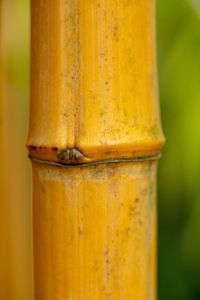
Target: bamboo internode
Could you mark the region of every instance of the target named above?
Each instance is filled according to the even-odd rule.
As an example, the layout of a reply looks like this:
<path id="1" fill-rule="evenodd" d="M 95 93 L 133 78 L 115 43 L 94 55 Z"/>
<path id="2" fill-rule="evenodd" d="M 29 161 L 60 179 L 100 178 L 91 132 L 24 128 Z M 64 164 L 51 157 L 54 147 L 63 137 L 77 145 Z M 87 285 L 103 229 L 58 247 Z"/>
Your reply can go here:
<path id="1" fill-rule="evenodd" d="M 30 127 L 28 141 L 29 154 L 33 161 L 33 187 L 34 256 L 35 276 L 35 299 L 99 300 L 108 299 L 131 299 L 144 300 L 156 298 L 155 278 L 156 274 L 156 209 L 155 205 L 156 161 L 164 141 L 160 123 L 157 93 L 155 42 L 155 12 L 154 1 L 105 0 L 101 1 L 61 0 L 34 0 L 31 6 L 32 17 L 31 78 L 31 104 Z"/>

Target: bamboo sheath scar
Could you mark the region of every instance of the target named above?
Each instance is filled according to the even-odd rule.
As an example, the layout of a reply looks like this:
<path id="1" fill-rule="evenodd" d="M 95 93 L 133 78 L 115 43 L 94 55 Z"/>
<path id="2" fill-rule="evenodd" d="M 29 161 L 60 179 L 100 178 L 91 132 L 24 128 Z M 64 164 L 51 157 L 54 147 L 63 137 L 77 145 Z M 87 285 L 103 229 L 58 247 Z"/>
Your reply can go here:
<path id="1" fill-rule="evenodd" d="M 31 6 L 32 25 L 31 68 L 31 107 L 29 136 L 27 144 L 33 167 L 33 211 L 35 300 L 156 300 L 156 175 L 157 159 L 164 141 L 160 121 L 157 91 L 155 37 L 155 1 L 115 0 L 33 0 Z"/>

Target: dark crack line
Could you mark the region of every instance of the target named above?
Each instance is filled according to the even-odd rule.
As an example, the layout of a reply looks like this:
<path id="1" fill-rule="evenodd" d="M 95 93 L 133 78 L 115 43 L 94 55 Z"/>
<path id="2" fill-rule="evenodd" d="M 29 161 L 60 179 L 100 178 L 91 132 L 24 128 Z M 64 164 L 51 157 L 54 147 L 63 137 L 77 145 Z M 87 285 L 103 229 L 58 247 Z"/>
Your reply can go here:
<path id="1" fill-rule="evenodd" d="M 56 166 L 61 167 L 68 167 L 66 168 L 73 167 L 82 167 L 93 166 L 101 164 L 106 164 L 123 163 L 123 162 L 127 163 L 132 162 L 139 162 L 156 161 L 160 159 L 161 155 L 161 153 L 158 154 L 153 156 L 142 157 L 128 158 L 104 159 L 105 160 L 97 160 L 92 162 L 88 162 L 72 164 L 64 163 L 60 162 L 56 162 L 45 160 L 35 158 L 29 155 L 29 157 L 33 162 L 41 164 Z"/>

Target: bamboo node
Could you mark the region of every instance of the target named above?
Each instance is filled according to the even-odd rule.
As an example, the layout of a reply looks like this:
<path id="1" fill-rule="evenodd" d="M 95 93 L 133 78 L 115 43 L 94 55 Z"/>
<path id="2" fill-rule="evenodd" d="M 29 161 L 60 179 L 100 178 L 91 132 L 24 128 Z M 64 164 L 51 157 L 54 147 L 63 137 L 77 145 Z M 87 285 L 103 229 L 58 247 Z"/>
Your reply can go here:
<path id="1" fill-rule="evenodd" d="M 76 163 L 78 161 L 82 158 L 83 158 L 83 154 L 78 150 L 75 148 L 73 149 L 67 149 L 59 153 L 59 156 L 58 156 L 60 160 L 66 163 Z"/>

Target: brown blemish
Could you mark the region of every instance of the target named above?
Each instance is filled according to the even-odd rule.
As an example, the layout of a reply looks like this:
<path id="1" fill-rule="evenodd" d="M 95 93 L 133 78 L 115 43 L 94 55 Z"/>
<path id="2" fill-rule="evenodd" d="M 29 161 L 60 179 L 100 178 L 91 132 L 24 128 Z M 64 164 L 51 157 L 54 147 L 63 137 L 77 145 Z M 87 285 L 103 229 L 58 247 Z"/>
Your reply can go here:
<path id="1" fill-rule="evenodd" d="M 35 146 L 30 146 L 31 151 L 32 150 L 36 150 L 38 148 Z"/>
<path id="2" fill-rule="evenodd" d="M 57 151 L 59 149 L 56 147 L 52 147 L 52 151 Z"/>
<path id="3" fill-rule="evenodd" d="M 105 269 L 107 280 L 108 280 L 111 275 L 112 271 L 112 269 L 110 263 L 110 253 L 108 248 L 104 251 L 104 255 L 105 265 L 106 269 Z"/>
<path id="4" fill-rule="evenodd" d="M 140 207 L 139 209 L 140 199 L 138 198 L 136 198 L 134 202 L 134 203 L 129 206 L 129 216 L 133 218 L 134 218 L 135 221 L 138 225 L 142 225 L 142 221 L 140 213 Z"/>
<path id="5" fill-rule="evenodd" d="M 59 158 L 59 159 L 66 163 L 75 163 L 81 160 L 82 157 L 83 159 L 83 155 L 78 149 L 74 148 L 75 149 L 67 149 L 61 152 L 60 151 Z"/>
<path id="6" fill-rule="evenodd" d="M 30 145 L 32 146 L 28 146 L 28 149 L 32 151 L 42 151 L 40 152 L 45 151 L 51 151 L 51 148 L 50 148 L 43 146 L 38 146 Z"/>
<path id="7" fill-rule="evenodd" d="M 30 152 L 30 157 L 32 153 L 34 157 L 35 155 L 40 158 L 45 160 L 45 159 L 49 160 L 51 157 L 51 159 L 55 159 L 57 161 L 59 160 L 60 162 L 68 164 L 75 164 L 81 162 L 84 157 L 83 153 L 80 152 L 77 148 L 67 149 L 62 150 L 55 146 L 51 147 L 41 146 L 30 145 L 28 148 Z M 34 151 L 34 155 L 33 153 Z"/>

